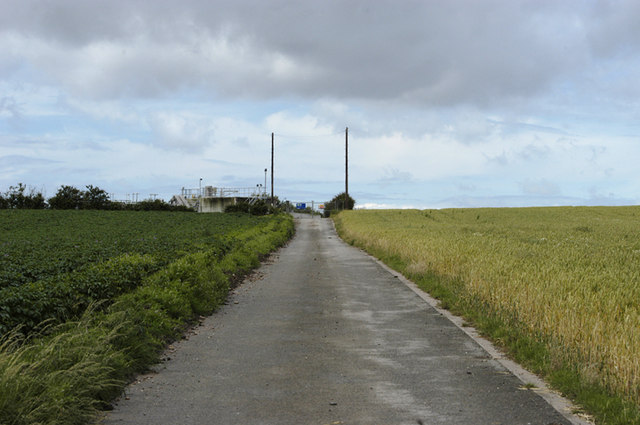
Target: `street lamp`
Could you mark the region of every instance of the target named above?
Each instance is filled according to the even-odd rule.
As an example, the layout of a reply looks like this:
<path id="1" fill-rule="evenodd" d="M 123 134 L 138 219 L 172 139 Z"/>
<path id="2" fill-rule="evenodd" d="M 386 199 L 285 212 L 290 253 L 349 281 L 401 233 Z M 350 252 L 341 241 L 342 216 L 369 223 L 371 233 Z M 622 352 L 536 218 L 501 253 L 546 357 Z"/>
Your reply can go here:
<path id="1" fill-rule="evenodd" d="M 203 178 L 200 178 L 199 181 L 199 191 L 198 212 L 202 212 L 202 188 L 201 190 L 202 182 Z"/>
<path id="2" fill-rule="evenodd" d="M 264 191 L 266 194 L 267 180 L 267 168 L 265 168 L 264 173 L 265 171 L 265 176 Z"/>

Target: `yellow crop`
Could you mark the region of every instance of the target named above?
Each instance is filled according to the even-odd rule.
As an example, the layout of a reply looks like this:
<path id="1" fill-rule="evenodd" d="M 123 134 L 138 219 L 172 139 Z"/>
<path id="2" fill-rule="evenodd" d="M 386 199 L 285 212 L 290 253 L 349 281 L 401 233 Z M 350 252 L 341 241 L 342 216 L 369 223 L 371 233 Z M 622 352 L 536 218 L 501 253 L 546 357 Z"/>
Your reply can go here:
<path id="1" fill-rule="evenodd" d="M 550 349 L 552 357 L 567 359 L 580 368 L 583 377 L 603 385 L 631 400 L 640 403 L 640 207 L 561 207 L 551 208 L 415 210 L 364 210 L 342 212 L 335 219 L 343 239 L 352 241 L 373 253 L 384 253 L 397 256 L 407 265 L 406 271 L 413 276 L 428 272 L 459 279 L 470 297 L 480 300 L 508 321 L 515 319 L 533 335 L 541 335 L 552 342 Z"/>

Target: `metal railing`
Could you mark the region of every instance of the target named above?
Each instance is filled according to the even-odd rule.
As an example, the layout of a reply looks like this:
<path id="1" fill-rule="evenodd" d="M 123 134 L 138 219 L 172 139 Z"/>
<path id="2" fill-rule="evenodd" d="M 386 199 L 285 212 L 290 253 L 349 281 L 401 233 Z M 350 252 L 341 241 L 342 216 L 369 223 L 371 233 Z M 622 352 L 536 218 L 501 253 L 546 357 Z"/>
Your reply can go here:
<path id="1" fill-rule="evenodd" d="M 201 189 L 197 188 L 193 189 L 186 188 L 182 188 L 181 195 L 186 198 L 191 198 L 193 199 L 201 197 L 206 198 L 230 198 L 234 197 L 245 198 L 250 198 L 267 199 L 268 197 L 265 187 L 238 187 L 240 188 L 206 186 Z"/>

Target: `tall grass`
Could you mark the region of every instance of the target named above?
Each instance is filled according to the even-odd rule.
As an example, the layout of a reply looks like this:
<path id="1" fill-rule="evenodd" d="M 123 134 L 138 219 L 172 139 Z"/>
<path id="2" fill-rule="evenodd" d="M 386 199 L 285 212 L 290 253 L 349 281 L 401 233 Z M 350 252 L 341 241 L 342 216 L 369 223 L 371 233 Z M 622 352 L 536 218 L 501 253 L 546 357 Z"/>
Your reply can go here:
<path id="1" fill-rule="evenodd" d="M 3 424 L 80 424 L 89 422 L 109 398 L 118 394 L 124 382 L 123 376 L 118 376 L 117 370 L 126 370 L 128 361 L 125 353 L 114 348 L 112 343 L 119 331 L 122 321 L 114 326 L 105 327 L 95 321 L 92 311 L 88 310 L 81 320 L 45 329 L 47 333 L 26 340 L 21 333 L 13 332 L 5 336 L 0 346 L 0 415 Z"/>
<path id="2" fill-rule="evenodd" d="M 405 210 L 344 212 L 335 219 L 343 239 L 361 246 L 380 257 L 397 260 L 407 274 L 417 279 L 432 274 L 460 284 L 458 292 L 472 302 L 504 321 L 516 325 L 532 338 L 545 344 L 552 362 L 563 362 L 574 365 L 581 381 L 588 385 L 601 386 L 635 404 L 640 404 L 640 225 L 640 207 L 586 207 L 578 208 L 468 209 L 423 211 Z"/>

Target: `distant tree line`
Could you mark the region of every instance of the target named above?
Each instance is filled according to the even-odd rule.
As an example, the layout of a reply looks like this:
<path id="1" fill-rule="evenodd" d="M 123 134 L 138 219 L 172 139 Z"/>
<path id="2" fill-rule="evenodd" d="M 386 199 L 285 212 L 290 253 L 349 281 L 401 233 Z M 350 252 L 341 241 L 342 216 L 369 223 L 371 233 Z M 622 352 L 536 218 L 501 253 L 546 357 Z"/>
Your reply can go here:
<path id="1" fill-rule="evenodd" d="M 16 186 L 12 186 L 4 193 L 0 194 L 0 209 L 43 209 L 47 207 L 45 199 L 41 192 L 37 192 L 35 189 L 31 188 L 27 192 L 27 187 L 21 183 Z"/>
<path id="2" fill-rule="evenodd" d="M 59 209 L 108 210 L 121 210 L 192 211 L 194 210 L 184 206 L 173 206 L 160 199 L 146 200 L 136 203 L 127 203 L 110 200 L 107 191 L 91 185 L 86 186 L 86 190 L 81 190 L 75 187 L 64 185 L 60 187 L 54 196 L 46 200 L 42 193 L 33 188 L 27 190 L 27 186 L 19 182 L 17 186 L 10 186 L 6 192 L 0 194 L 0 209 Z"/>

